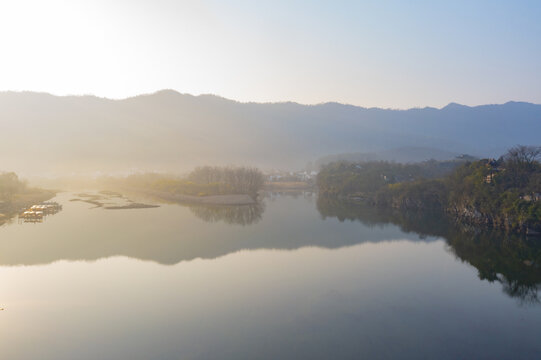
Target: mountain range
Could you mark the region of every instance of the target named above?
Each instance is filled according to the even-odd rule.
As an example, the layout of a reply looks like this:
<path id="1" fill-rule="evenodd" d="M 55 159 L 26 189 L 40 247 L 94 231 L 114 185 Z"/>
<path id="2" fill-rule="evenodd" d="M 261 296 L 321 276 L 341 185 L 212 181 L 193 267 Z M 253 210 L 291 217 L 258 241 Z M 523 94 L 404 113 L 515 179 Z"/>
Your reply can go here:
<path id="1" fill-rule="evenodd" d="M 263 168 L 298 169 L 319 158 L 333 154 L 387 152 L 393 149 L 414 149 L 419 161 L 428 157 L 420 149 L 427 148 L 436 153 L 465 154 L 496 157 L 515 144 L 533 145 L 541 143 L 541 105 L 519 102 L 471 107 L 452 103 L 440 109 L 426 107 L 403 110 L 369 108 L 333 103 L 306 105 L 295 103 L 242 103 L 211 95 L 192 96 L 171 90 L 119 100 L 114 100 L 90 96 L 56 96 L 44 93 L 26 92 L 0 92 L 0 170 L 32 174 L 115 173 L 135 171 L 160 171 L 183 172 L 199 165 L 224 165 L 228 164 L 253 165 Z"/>

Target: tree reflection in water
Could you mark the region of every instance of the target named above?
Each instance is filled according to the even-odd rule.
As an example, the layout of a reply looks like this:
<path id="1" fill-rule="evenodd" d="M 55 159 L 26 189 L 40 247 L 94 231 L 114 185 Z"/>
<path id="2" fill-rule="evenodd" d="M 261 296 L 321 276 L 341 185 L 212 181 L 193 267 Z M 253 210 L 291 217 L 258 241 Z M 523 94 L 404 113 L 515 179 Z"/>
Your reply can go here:
<path id="1" fill-rule="evenodd" d="M 479 278 L 491 282 L 498 282 L 502 284 L 503 292 L 511 297 L 516 298 L 521 305 L 541 304 L 539 293 L 541 288 L 541 239 L 529 237 L 523 235 L 505 233 L 499 230 L 475 227 L 458 223 L 440 213 L 416 211 L 401 211 L 393 209 L 383 209 L 369 205 L 357 204 L 324 197 L 320 197 L 317 202 L 318 210 L 323 218 L 334 217 L 342 221 L 348 220 L 357 221 L 369 226 L 383 226 L 390 223 L 399 226 L 404 232 L 415 232 L 422 236 L 436 236 L 445 239 L 448 246 L 448 251 L 455 255 L 460 261 L 468 263 L 477 269 Z"/>
<path id="2" fill-rule="evenodd" d="M 530 238 L 516 234 L 506 234 L 496 230 L 478 230 L 467 227 L 463 227 L 446 238 L 450 251 L 456 255 L 460 260 L 467 262 L 477 268 L 479 279 L 491 282 L 498 282 L 502 284 L 504 292 L 510 296 L 518 299 L 521 304 L 540 304 L 539 293 L 541 282 L 541 246 L 538 239 Z"/>
<path id="3" fill-rule="evenodd" d="M 193 214 L 204 221 L 213 223 L 222 221 L 228 224 L 233 224 L 245 226 L 257 223 L 262 217 L 265 208 L 263 202 L 257 202 L 256 204 L 250 205 L 238 205 L 234 206 L 216 205 L 190 205 L 189 208 Z"/>

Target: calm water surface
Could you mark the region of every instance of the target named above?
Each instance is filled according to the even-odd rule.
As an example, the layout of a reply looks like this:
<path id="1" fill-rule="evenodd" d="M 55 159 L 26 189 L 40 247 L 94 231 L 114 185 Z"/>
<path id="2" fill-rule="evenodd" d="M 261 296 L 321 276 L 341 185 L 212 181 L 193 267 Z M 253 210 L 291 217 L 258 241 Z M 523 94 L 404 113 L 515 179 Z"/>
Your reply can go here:
<path id="1" fill-rule="evenodd" d="M 173 204 L 149 209 L 107 210 L 82 202 L 70 202 L 75 195 L 62 192 L 56 199 L 65 209 L 38 224 L 13 222 L 0 227 L 0 309 L 0 359 L 360 359 L 422 358 L 541 359 L 541 306 L 538 300 L 540 278 L 538 245 L 529 240 L 519 241 L 520 246 L 508 246 L 509 240 L 495 240 L 481 234 L 467 236 L 433 220 L 379 214 L 316 200 L 316 196 L 271 196 L 255 207 L 228 208 L 188 207 Z"/>

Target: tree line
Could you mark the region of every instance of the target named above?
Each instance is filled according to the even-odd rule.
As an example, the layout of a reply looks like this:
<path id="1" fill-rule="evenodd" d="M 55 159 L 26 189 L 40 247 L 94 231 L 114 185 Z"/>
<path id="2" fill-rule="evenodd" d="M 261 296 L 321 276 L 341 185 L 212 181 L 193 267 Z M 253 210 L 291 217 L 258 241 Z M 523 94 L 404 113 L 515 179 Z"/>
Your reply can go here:
<path id="1" fill-rule="evenodd" d="M 27 188 L 26 183 L 20 180 L 16 174 L 12 172 L 5 172 L 0 174 L 0 201 L 5 202 L 9 202 L 15 194 L 19 193 L 23 193 Z"/>
<path id="2" fill-rule="evenodd" d="M 428 176 L 431 172 L 425 172 L 426 164 L 409 165 L 386 163 L 365 163 L 361 164 L 341 163 L 331 164 L 323 169 L 318 176 L 318 185 L 322 195 L 366 200 L 372 204 L 405 209 L 424 209 L 441 210 L 463 220 L 522 231 L 541 232 L 541 147 L 519 145 L 511 149 L 498 159 L 484 159 L 476 161 L 457 162 L 455 167 L 443 176 Z"/>
<path id="3" fill-rule="evenodd" d="M 243 194 L 256 194 L 262 187 L 264 183 L 264 175 L 259 169 L 251 167 L 234 167 L 202 166 L 204 167 L 199 167 L 192 171 L 187 177 L 188 180 L 198 184 L 210 185 L 211 184 L 217 184 L 222 187 L 228 192 Z"/>
<path id="4" fill-rule="evenodd" d="M 131 175 L 120 181 L 120 185 L 126 185 L 133 188 L 138 188 L 185 195 L 200 196 L 238 194 L 247 194 L 254 197 L 264 184 L 264 176 L 262 172 L 256 168 L 251 167 L 233 166 L 222 167 L 214 166 L 203 166 L 195 169 L 187 175 L 183 177 L 171 175 L 151 173 Z M 112 180 L 108 182 L 113 186 L 119 185 L 119 181 Z"/>

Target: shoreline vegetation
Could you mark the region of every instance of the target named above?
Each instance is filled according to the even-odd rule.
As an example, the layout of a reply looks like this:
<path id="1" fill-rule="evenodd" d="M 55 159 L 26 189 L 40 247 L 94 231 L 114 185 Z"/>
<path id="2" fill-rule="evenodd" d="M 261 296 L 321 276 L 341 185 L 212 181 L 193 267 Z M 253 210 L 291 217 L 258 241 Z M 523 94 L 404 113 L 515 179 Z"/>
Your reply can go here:
<path id="1" fill-rule="evenodd" d="M 377 206 L 405 210 L 421 210 L 438 212 L 457 221 L 531 235 L 541 236 L 541 164 L 539 160 L 541 156 L 541 147 L 523 146 L 516 146 L 498 159 L 487 159 L 475 160 L 468 156 L 462 156 L 452 161 L 439 162 L 434 160 L 415 164 L 400 164 L 384 162 L 369 162 L 359 163 L 337 162 L 324 166 L 318 175 L 317 184 L 321 196 L 340 199 L 353 202 L 362 202 Z"/>
<path id="2" fill-rule="evenodd" d="M 22 210 L 31 205 L 49 200 L 56 195 L 55 191 L 29 187 L 24 181 L 20 180 L 16 174 L 11 172 L 0 173 L 0 225 L 14 217 Z"/>
<path id="3" fill-rule="evenodd" d="M 139 194 L 171 202 L 191 204 L 220 205 L 234 206 L 239 205 L 252 205 L 257 202 L 258 194 L 264 184 L 264 175 L 260 170 L 250 167 L 217 167 L 205 166 L 197 168 L 184 177 L 153 173 L 135 174 L 121 179 L 117 178 L 110 178 L 100 182 L 102 187 Z"/>

